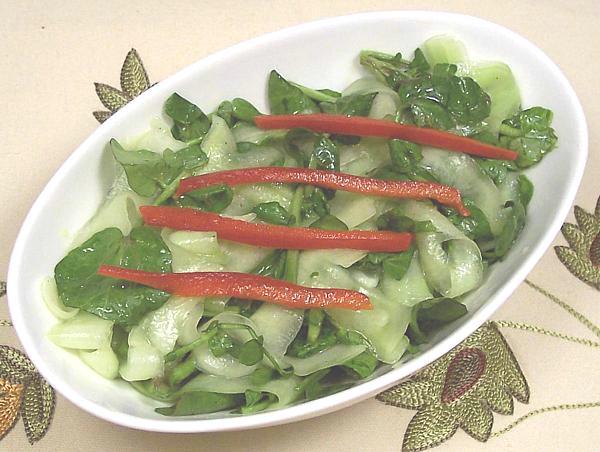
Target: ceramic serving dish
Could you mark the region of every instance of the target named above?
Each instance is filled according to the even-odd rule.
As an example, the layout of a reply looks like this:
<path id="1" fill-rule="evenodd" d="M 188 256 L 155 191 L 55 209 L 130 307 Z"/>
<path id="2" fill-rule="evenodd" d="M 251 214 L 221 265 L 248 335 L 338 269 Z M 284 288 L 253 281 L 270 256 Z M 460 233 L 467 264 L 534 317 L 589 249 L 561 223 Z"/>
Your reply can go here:
<path id="1" fill-rule="evenodd" d="M 480 19 L 455 14 L 424 12 L 378 12 L 327 19 L 286 29 L 244 42 L 200 60 L 151 88 L 122 109 L 97 129 L 64 163 L 39 196 L 23 224 L 12 253 L 8 277 L 9 304 L 12 320 L 25 350 L 41 373 L 56 390 L 82 409 L 111 422 L 139 429 L 169 432 L 200 432 L 233 430 L 260 427 L 300 420 L 336 410 L 372 396 L 422 368 L 454 347 L 492 315 L 522 281 L 552 242 L 568 212 L 581 179 L 587 155 L 587 132 L 584 114 L 572 87 L 557 66 L 539 49 L 522 37 L 502 27 Z M 154 412 L 155 404 L 121 381 L 106 380 L 94 373 L 77 356 L 55 346 L 44 337 L 55 320 L 43 305 L 39 291 L 41 278 L 52 274 L 54 266 L 66 253 L 72 236 L 93 214 L 105 196 L 114 175 L 114 165 L 104 146 L 111 137 L 119 139 L 137 134 L 147 128 L 150 120 L 160 114 L 164 100 L 175 90 L 209 112 L 223 99 L 245 97 L 264 111 L 266 106 L 265 92 L 268 70 L 275 68 L 290 79 L 311 86 L 341 89 L 361 74 L 357 56 L 360 50 L 366 48 L 390 52 L 410 52 L 428 38 L 441 33 L 451 34 L 464 42 L 473 60 L 499 60 L 510 64 L 520 86 L 524 106 L 543 105 L 555 111 L 554 126 L 559 137 L 559 146 L 527 174 L 535 184 L 535 193 L 529 208 L 526 227 L 506 259 L 491 268 L 483 285 L 467 299 L 469 314 L 439 333 L 423 352 L 395 366 L 381 369 L 374 378 L 337 394 L 276 411 L 243 416 L 220 414 L 169 419 Z"/>

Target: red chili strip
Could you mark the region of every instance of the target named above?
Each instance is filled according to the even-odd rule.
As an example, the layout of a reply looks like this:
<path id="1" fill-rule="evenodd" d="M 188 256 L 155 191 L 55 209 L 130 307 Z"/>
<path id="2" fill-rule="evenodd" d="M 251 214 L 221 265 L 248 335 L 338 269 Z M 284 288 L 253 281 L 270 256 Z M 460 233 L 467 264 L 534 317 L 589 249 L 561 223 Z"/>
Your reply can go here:
<path id="1" fill-rule="evenodd" d="M 311 288 L 268 277 L 243 273 L 225 272 L 157 273 L 106 265 L 102 265 L 98 271 L 99 275 L 130 281 L 168 292 L 174 295 L 192 297 L 227 296 L 251 300 L 257 300 L 272 303 L 291 308 L 341 308 L 353 310 L 361 310 L 372 309 L 372 304 L 367 296 L 355 290 Z"/>
<path id="2" fill-rule="evenodd" d="M 419 199 L 432 199 L 454 208 L 463 216 L 468 216 L 469 212 L 462 202 L 460 192 L 455 188 L 449 186 L 431 182 L 386 180 L 363 177 L 332 171 L 290 167 L 259 167 L 225 171 L 205 174 L 184 179 L 180 183 L 176 195 L 180 196 L 187 192 L 214 185 L 223 184 L 231 186 L 256 183 L 298 183 L 314 185 L 325 188 L 385 197 Z"/>
<path id="3" fill-rule="evenodd" d="M 420 144 L 453 151 L 460 152 L 487 158 L 509 160 L 516 160 L 519 154 L 507 149 L 480 142 L 473 139 L 434 129 L 396 123 L 392 121 L 355 116 L 351 117 L 338 115 L 320 114 L 307 114 L 305 115 L 259 115 L 255 117 L 255 124 L 261 129 L 279 129 L 302 128 L 317 132 L 330 133 L 359 136 L 371 136 L 402 139 Z"/>
<path id="4" fill-rule="evenodd" d="M 161 227 L 167 227 L 179 230 L 204 231 L 215 231 L 219 238 L 236 242 L 262 247 L 282 249 L 350 249 L 363 250 L 371 252 L 398 252 L 407 250 L 410 246 L 413 238 L 412 234 L 387 231 L 368 231 L 362 230 L 340 231 L 250 223 L 195 209 L 164 206 L 141 206 L 140 211 L 146 224 Z"/>

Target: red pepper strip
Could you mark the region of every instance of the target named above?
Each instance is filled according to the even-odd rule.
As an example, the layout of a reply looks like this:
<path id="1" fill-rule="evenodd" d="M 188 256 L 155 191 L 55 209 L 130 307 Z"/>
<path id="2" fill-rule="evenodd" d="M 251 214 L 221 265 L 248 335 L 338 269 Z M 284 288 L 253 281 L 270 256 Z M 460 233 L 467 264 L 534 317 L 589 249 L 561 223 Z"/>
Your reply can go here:
<path id="1" fill-rule="evenodd" d="M 257 300 L 276 304 L 291 308 L 342 308 L 354 310 L 372 309 L 371 302 L 367 296 L 355 290 L 311 288 L 298 285 L 285 281 L 263 276 L 243 273 L 227 272 L 155 273 L 107 265 L 101 265 L 98 271 L 99 275 L 125 280 L 141 284 L 179 296 L 194 297 L 228 296 L 251 300 Z"/>
<path id="2" fill-rule="evenodd" d="M 396 123 L 391 121 L 360 117 L 351 117 L 338 115 L 320 114 L 308 114 L 304 115 L 257 115 L 254 120 L 258 127 L 264 129 L 280 129 L 303 128 L 317 132 L 331 133 L 360 136 L 372 136 L 402 139 L 420 144 L 474 155 L 487 158 L 510 160 L 516 160 L 518 156 L 516 152 L 443 131 Z"/>
<path id="3" fill-rule="evenodd" d="M 363 230 L 337 231 L 312 228 L 293 227 L 264 224 L 255 224 L 218 215 L 214 213 L 206 212 L 195 209 L 164 206 L 141 206 L 140 211 L 145 223 L 153 226 L 166 227 L 180 230 L 203 231 L 215 231 L 220 239 L 262 247 L 282 249 L 353 249 L 374 252 L 400 252 L 408 249 L 412 241 L 412 234 L 386 231 L 367 231 Z"/>
<path id="4" fill-rule="evenodd" d="M 383 180 L 357 176 L 332 171 L 301 168 L 279 167 L 260 167 L 217 172 L 186 178 L 181 181 L 176 194 L 178 196 L 193 190 L 219 184 L 225 184 L 231 186 L 253 183 L 298 183 L 314 185 L 330 189 L 341 190 L 357 193 L 370 194 L 385 197 L 421 199 L 433 199 L 443 204 L 453 207 L 463 216 L 468 216 L 470 211 L 462 204 L 460 192 L 452 187 L 431 182 Z"/>

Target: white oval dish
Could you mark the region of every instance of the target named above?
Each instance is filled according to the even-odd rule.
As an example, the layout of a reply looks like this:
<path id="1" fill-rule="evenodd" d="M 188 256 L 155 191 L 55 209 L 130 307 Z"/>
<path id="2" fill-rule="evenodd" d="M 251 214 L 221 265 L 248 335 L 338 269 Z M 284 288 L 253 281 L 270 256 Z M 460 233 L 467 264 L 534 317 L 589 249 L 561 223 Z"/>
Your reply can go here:
<path id="1" fill-rule="evenodd" d="M 105 420 L 137 429 L 168 432 L 199 432 L 237 430 L 274 425 L 308 418 L 336 410 L 372 396 L 422 368 L 453 348 L 492 315 L 524 279 L 549 246 L 559 230 L 573 201 L 582 176 L 587 156 L 587 128 L 582 108 L 570 84 L 556 65 L 539 49 L 522 37 L 502 27 L 480 19 L 456 14 L 425 12 L 377 12 L 322 20 L 282 30 L 228 48 L 191 65 L 142 94 L 99 127 L 63 164 L 34 203 L 20 231 L 12 253 L 8 275 L 8 297 L 12 320 L 24 349 L 41 373 L 55 389 L 79 407 Z M 463 41 L 474 60 L 500 60 L 509 64 L 521 88 L 524 106 L 543 105 L 555 111 L 554 126 L 559 137 L 559 147 L 528 173 L 535 185 L 535 193 L 528 212 L 528 222 L 520 238 L 504 261 L 493 266 L 484 285 L 468 297 L 469 314 L 439 334 L 424 352 L 373 379 L 334 395 L 275 411 L 246 416 L 212 415 L 168 419 L 152 411 L 155 405 L 122 382 L 108 381 L 97 375 L 74 355 L 51 344 L 44 336 L 54 320 L 42 303 L 39 290 L 41 278 L 52 274 L 54 266 L 64 255 L 69 246 L 70 236 L 88 220 L 104 198 L 113 176 L 111 156 L 103 150 L 111 136 L 120 139 L 142 132 L 154 116 L 160 115 L 164 100 L 175 90 L 209 112 L 222 100 L 240 96 L 248 99 L 264 111 L 266 78 L 269 70 L 275 68 L 288 78 L 308 86 L 342 88 L 359 75 L 358 52 L 365 48 L 391 52 L 410 52 L 428 38 L 441 33 L 451 34 Z"/>

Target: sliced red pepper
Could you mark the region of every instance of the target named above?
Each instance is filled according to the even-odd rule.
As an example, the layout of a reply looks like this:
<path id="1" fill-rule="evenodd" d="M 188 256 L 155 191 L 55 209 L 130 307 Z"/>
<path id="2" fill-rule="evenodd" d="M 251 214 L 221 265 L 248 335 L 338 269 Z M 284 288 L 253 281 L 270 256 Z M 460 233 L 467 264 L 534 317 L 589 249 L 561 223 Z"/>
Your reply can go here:
<path id="1" fill-rule="evenodd" d="M 363 230 L 337 231 L 312 228 L 293 227 L 263 224 L 255 224 L 218 215 L 214 213 L 201 211 L 196 209 L 165 206 L 141 206 L 140 211 L 145 223 L 154 226 L 171 228 L 180 230 L 203 231 L 215 231 L 219 238 L 236 242 L 262 247 L 282 249 L 350 249 L 363 250 L 371 252 L 398 252 L 408 250 L 412 241 L 412 234 L 387 231 L 367 231 Z"/>
<path id="2" fill-rule="evenodd" d="M 355 310 L 361 310 L 372 309 L 372 304 L 367 296 L 355 290 L 311 288 L 268 277 L 243 273 L 225 272 L 157 273 L 106 265 L 101 265 L 98 271 L 99 275 L 125 280 L 141 284 L 179 296 L 194 297 L 228 296 L 251 300 L 257 300 L 276 304 L 291 308 L 341 308 Z"/>
<path id="3" fill-rule="evenodd" d="M 516 160 L 518 156 L 517 152 L 480 142 L 473 139 L 434 129 L 396 123 L 392 121 L 355 116 L 351 117 L 338 115 L 320 114 L 307 114 L 305 115 L 257 115 L 254 120 L 258 127 L 264 129 L 279 129 L 302 128 L 317 132 L 341 134 L 359 136 L 370 136 L 401 139 L 438 148 L 465 153 L 487 158 L 509 160 Z"/>
<path id="4" fill-rule="evenodd" d="M 432 199 L 454 208 L 463 216 L 468 216 L 469 212 L 462 202 L 460 192 L 455 188 L 449 186 L 431 182 L 385 180 L 356 176 L 333 171 L 291 167 L 259 167 L 225 171 L 205 174 L 184 179 L 180 182 L 176 195 L 179 196 L 189 191 L 219 184 L 225 184 L 231 186 L 255 183 L 298 183 L 314 185 L 325 188 L 386 197 L 420 199 Z"/>

